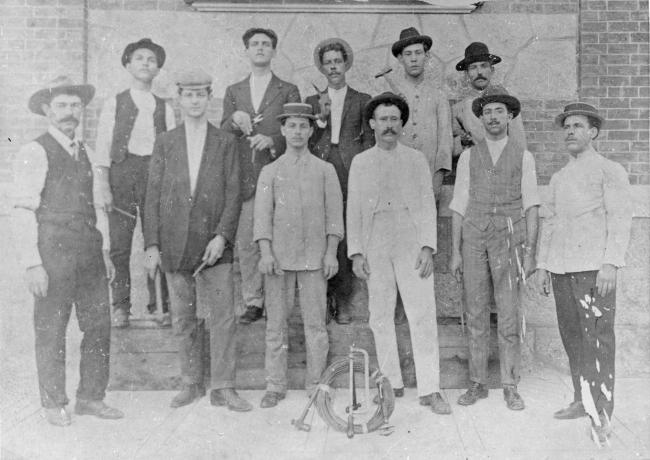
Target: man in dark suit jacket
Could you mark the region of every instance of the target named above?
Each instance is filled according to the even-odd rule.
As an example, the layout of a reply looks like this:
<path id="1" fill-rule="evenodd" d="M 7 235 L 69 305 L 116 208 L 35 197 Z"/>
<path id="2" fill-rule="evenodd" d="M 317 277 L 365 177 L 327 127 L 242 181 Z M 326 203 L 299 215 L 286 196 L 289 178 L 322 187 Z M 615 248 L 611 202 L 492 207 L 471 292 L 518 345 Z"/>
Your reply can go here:
<path id="1" fill-rule="evenodd" d="M 159 136 L 156 140 L 149 172 L 145 204 L 144 233 L 146 252 L 146 267 L 153 278 L 159 266 L 167 276 L 174 330 L 180 338 L 179 354 L 183 389 L 171 402 L 172 407 L 184 406 L 205 394 L 202 366 L 206 321 L 210 330 L 211 384 L 211 404 L 219 406 L 227 405 L 230 410 L 247 411 L 253 407 L 237 395 L 234 389 L 236 352 L 235 347 L 235 323 L 232 276 L 232 248 L 240 207 L 239 162 L 234 136 L 215 127 L 207 121 L 206 111 L 211 95 L 211 77 L 202 71 L 191 71 L 179 77 L 179 102 L 185 118 L 184 124 Z"/>
<path id="2" fill-rule="evenodd" d="M 348 43 L 339 38 L 329 38 L 319 43 L 314 51 L 314 61 L 316 66 L 328 79 L 328 89 L 320 94 L 309 96 L 306 101 L 318 116 L 309 145 L 310 151 L 320 158 L 333 164 L 339 179 L 345 203 L 347 196 L 348 173 L 353 158 L 356 154 L 369 148 L 374 145 L 373 133 L 364 117 L 364 106 L 370 99 L 369 95 L 355 90 L 347 85 L 345 74 L 351 68 L 353 60 L 353 52 Z M 347 257 L 347 247 L 344 239 L 338 247 L 339 272 L 330 280 L 328 286 L 328 307 L 339 324 L 347 324 L 351 323 L 350 298 L 353 288 L 354 278 L 351 268 L 351 262 Z"/>
<path id="3" fill-rule="evenodd" d="M 236 242 L 242 278 L 242 293 L 246 310 L 239 323 L 248 324 L 262 317 L 264 299 L 263 294 L 263 279 L 257 268 L 260 256 L 259 249 L 253 238 L 253 213 L 256 185 L 261 168 L 271 162 L 284 152 L 286 145 L 280 130 L 280 124 L 276 117 L 283 112 L 283 105 L 290 102 L 301 102 L 298 87 L 280 79 L 271 72 L 271 62 L 276 53 L 277 35 L 270 29 L 253 28 L 246 31 L 242 37 L 251 65 L 251 74 L 244 80 L 228 87 L 225 94 L 223 104 L 223 115 L 221 127 L 237 136 L 237 150 L 239 157 L 242 207 L 237 230 Z"/>

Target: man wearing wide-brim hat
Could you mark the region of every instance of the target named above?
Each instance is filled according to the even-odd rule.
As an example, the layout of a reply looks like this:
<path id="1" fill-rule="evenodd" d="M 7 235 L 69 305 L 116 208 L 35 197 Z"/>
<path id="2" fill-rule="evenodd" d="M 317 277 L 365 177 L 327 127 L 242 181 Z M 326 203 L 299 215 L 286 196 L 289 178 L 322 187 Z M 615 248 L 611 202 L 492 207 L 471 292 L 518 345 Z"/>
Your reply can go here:
<path id="1" fill-rule="evenodd" d="M 313 51 L 314 63 L 321 73 L 327 78 L 328 86 L 323 92 L 307 97 L 305 102 L 311 105 L 317 118 L 313 134 L 310 139 L 309 148 L 313 154 L 333 165 L 337 173 L 345 202 L 347 197 L 347 187 L 349 168 L 354 155 L 374 145 L 374 137 L 363 112 L 364 106 L 370 99 L 370 95 L 358 91 L 349 86 L 346 81 L 346 73 L 352 66 L 354 56 L 352 48 L 346 41 L 340 38 L 329 38 L 320 42 Z M 351 262 L 347 257 L 345 239 L 338 246 L 339 272 L 328 282 L 328 307 L 334 314 L 335 320 L 340 324 L 348 324 L 352 321 L 350 300 L 354 286 L 354 279 L 351 268 Z"/>
<path id="2" fill-rule="evenodd" d="M 308 148 L 308 141 L 313 132 L 314 117 L 311 104 L 287 103 L 278 118 L 281 124 L 281 132 L 286 140 L 286 152 L 274 162 L 267 165 L 261 171 L 256 190 L 254 217 L 254 239 L 259 244 L 261 254 L 259 269 L 264 276 L 265 296 L 267 314 L 265 363 L 267 387 L 260 405 L 264 409 L 275 406 L 286 396 L 287 388 L 288 326 L 287 321 L 294 305 L 294 294 L 297 288 L 304 326 L 307 366 L 304 386 L 309 393 L 315 391 L 326 365 L 329 343 L 326 325 L 326 299 L 327 281 L 338 272 L 337 247 L 344 234 L 342 193 L 333 165 L 312 155 Z"/>
<path id="3" fill-rule="evenodd" d="M 110 322 L 108 282 L 115 274 L 109 255 L 108 218 L 102 205 L 94 205 L 100 179 L 89 159 L 93 155 L 76 133 L 83 110 L 95 93 L 94 86 L 76 83 L 62 75 L 31 96 L 28 106 L 31 111 L 49 119 L 48 131 L 20 149 L 13 164 L 15 187 L 12 191 L 12 221 L 29 291 L 33 294 L 37 369 L 41 402 L 47 422 L 57 426 L 67 426 L 72 422 L 66 407 L 68 400 L 65 389 L 65 353 L 66 331 L 73 304 L 83 336 L 81 344 L 80 379 L 76 395 L 75 414 L 112 419 L 123 417 L 123 413 L 103 403 L 109 376 Z"/>
<path id="4" fill-rule="evenodd" d="M 492 82 L 495 70 L 494 66 L 502 61 L 500 57 L 489 52 L 487 45 L 481 42 L 473 42 L 465 49 L 464 58 L 456 64 L 456 70 L 465 74 L 469 87 L 463 98 L 452 106 L 452 126 L 454 141 L 453 152 L 455 157 L 459 156 L 464 150 L 472 146 L 485 137 L 485 130 L 483 124 L 474 114 L 472 110 L 472 102 L 483 94 L 490 87 L 505 91 L 503 87 Z M 521 116 L 517 116 L 509 123 L 508 132 L 508 137 L 517 142 L 525 148 L 526 142 Z"/>
<path id="5" fill-rule="evenodd" d="M 460 405 L 471 405 L 488 396 L 488 363 L 490 328 L 490 310 L 493 302 L 489 293 L 493 292 L 498 318 L 498 340 L 501 382 L 507 407 L 512 410 L 522 410 L 526 405 L 517 390 L 520 374 L 520 333 L 524 319 L 521 311 L 518 287 L 534 272 L 537 235 L 539 201 L 534 156 L 508 135 L 508 126 L 521 110 L 520 101 L 502 89 L 490 87 L 472 102 L 472 112 L 483 124 L 486 136 L 461 154 L 458 163 L 453 198 L 449 206 L 452 211 L 452 254 L 450 262 L 450 271 L 462 285 L 469 335 L 469 389 L 457 400 Z"/>
<path id="6" fill-rule="evenodd" d="M 544 222 L 541 234 L 536 276 L 537 286 L 541 294 L 548 296 L 553 285 L 560 334 L 569 359 L 574 391 L 573 403 L 553 414 L 556 419 L 572 419 L 589 415 L 592 421 L 594 441 L 606 442 L 611 430 L 610 422 L 614 406 L 615 346 L 614 323 L 616 303 L 616 283 L 618 269 L 625 266 L 625 257 L 630 237 L 632 213 L 628 175 L 621 165 L 604 157 L 595 150 L 594 143 L 605 121 L 596 108 L 586 103 L 577 102 L 567 105 L 555 119 L 556 125 L 564 131 L 564 140 L 569 156 L 569 163 L 552 176 L 550 182 L 550 201 L 545 204 L 551 214 Z"/>

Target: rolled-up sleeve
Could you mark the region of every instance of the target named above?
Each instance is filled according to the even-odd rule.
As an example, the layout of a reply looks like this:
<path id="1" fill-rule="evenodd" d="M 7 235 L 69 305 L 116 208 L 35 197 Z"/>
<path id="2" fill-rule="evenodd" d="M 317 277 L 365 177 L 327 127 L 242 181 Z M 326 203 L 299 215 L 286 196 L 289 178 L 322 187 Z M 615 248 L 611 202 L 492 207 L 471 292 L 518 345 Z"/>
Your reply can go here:
<path id="1" fill-rule="evenodd" d="M 95 166 L 110 168 L 111 164 L 110 152 L 112 143 L 112 139 L 115 122 L 116 108 L 116 102 L 115 97 L 110 97 L 105 101 L 100 114 L 97 129 L 97 135 L 94 152 L 91 156 L 89 153 L 90 162 Z"/>
<path id="2" fill-rule="evenodd" d="M 522 204 L 524 211 L 528 210 L 531 207 L 541 205 L 538 189 L 534 156 L 527 149 L 524 153 L 522 161 L 522 177 L 521 181 L 522 199 Z"/>
<path id="3" fill-rule="evenodd" d="M 607 237 L 603 264 L 611 264 L 617 267 L 623 267 L 625 263 L 625 254 L 629 245 L 632 219 L 632 211 L 629 181 L 626 171 L 620 164 L 611 162 L 606 164 L 604 175 L 603 192 L 607 223 Z"/>
<path id="4" fill-rule="evenodd" d="M 343 239 L 344 234 L 343 211 L 343 201 L 341 188 L 333 165 L 327 163 L 325 171 L 325 213 L 326 235 L 333 235 Z"/>
<path id="5" fill-rule="evenodd" d="M 437 147 L 435 163 L 431 169 L 432 174 L 440 170 L 450 171 L 452 167 L 452 159 L 453 141 L 451 121 L 451 113 L 449 103 L 445 94 L 440 92 L 438 96 L 438 101 L 436 109 L 437 135 Z"/>
<path id="6" fill-rule="evenodd" d="M 264 167 L 259 175 L 254 204 L 254 229 L 253 233 L 254 241 L 258 241 L 264 239 L 272 241 L 273 229 L 273 212 L 274 208 L 273 185 L 273 180 L 275 169 L 272 164 Z"/>
<path id="7" fill-rule="evenodd" d="M 469 199 L 469 179 L 469 166 L 471 150 L 467 148 L 461 155 L 457 164 L 455 184 L 454 187 L 452 200 L 448 208 L 464 217 L 466 211 Z"/>
<path id="8" fill-rule="evenodd" d="M 540 214 L 542 216 L 536 255 L 537 263 L 537 269 L 550 270 L 549 259 L 551 250 L 553 230 L 555 223 L 556 216 L 555 209 L 555 197 L 556 177 L 555 173 L 551 178 L 549 185 L 550 193 L 550 200 L 542 205 Z"/>

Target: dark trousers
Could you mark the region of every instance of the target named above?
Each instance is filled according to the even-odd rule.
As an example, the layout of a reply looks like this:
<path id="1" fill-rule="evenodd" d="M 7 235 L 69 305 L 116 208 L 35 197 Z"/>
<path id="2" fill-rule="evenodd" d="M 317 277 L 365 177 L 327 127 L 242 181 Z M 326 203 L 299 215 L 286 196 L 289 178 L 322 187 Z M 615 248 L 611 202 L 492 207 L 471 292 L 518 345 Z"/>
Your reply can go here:
<path id="1" fill-rule="evenodd" d="M 34 318 L 36 362 L 42 407 L 50 408 L 63 407 L 69 402 L 65 389 L 66 330 L 74 303 L 79 326 L 83 333 L 81 344 L 80 378 L 76 399 L 103 400 L 109 377 L 110 321 L 108 286 L 101 250 L 101 237 L 96 231 L 89 234 L 69 234 L 64 238 L 60 238 L 61 230 L 50 231 L 41 227 L 39 231 L 39 248 L 49 280 L 47 296 L 35 298 Z"/>
<path id="2" fill-rule="evenodd" d="M 615 336 L 614 327 L 616 298 L 614 291 L 603 297 L 598 294 L 596 287 L 597 270 L 563 274 L 552 274 L 552 279 L 559 329 L 562 341 L 568 356 L 574 391 L 574 401 L 583 401 L 588 397 L 592 398 L 598 413 L 605 410 L 611 418 L 614 404 L 615 356 Z"/>
<path id="3" fill-rule="evenodd" d="M 140 156 L 127 153 L 125 159 L 118 163 L 113 162 L 110 171 L 110 181 L 113 197 L 113 205 L 135 216 L 139 214 L 142 223 L 143 217 L 150 156 Z M 130 263 L 133 234 L 137 221 L 114 210 L 109 215 L 111 246 L 111 258 L 116 270 L 115 277 L 111 285 L 113 308 L 130 312 L 131 308 L 130 293 L 131 284 L 130 271 Z M 154 311 L 156 302 L 154 281 L 147 276 L 147 285 L 149 294 L 148 309 Z M 161 272 L 161 283 L 163 302 L 163 312 L 168 312 L 168 290 L 165 276 Z"/>

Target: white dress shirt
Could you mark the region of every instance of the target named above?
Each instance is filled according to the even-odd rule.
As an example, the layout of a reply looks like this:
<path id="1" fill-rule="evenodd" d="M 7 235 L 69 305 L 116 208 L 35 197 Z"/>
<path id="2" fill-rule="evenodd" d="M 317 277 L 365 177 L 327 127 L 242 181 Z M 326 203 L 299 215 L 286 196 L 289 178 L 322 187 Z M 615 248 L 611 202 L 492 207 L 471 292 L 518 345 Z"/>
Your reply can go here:
<path id="1" fill-rule="evenodd" d="M 330 111 L 331 129 L 331 144 L 339 144 L 340 131 L 342 122 L 343 108 L 348 87 L 346 84 L 343 88 L 335 89 L 328 86 L 328 94 L 331 101 Z"/>
<path id="2" fill-rule="evenodd" d="M 452 201 L 448 207 L 464 217 L 469 201 L 470 179 L 470 158 L 472 153 L 471 149 L 467 149 L 461 155 L 457 164 L 456 177 Z M 522 166 L 521 190 L 522 196 L 522 206 L 524 211 L 533 206 L 537 206 L 541 204 L 537 186 L 537 181 L 534 157 L 529 151 L 525 150 L 523 155 Z M 507 136 L 502 139 L 497 141 L 493 141 L 485 138 L 487 145 L 493 164 L 496 164 L 502 153 L 508 140 Z"/>
<path id="3" fill-rule="evenodd" d="M 187 152 L 191 194 L 193 197 L 195 190 L 203 154 L 207 132 L 207 120 L 205 122 L 197 126 L 184 123 L 185 128 Z"/>
<path id="4" fill-rule="evenodd" d="M 256 113 L 259 112 L 261 104 L 267 88 L 270 82 L 273 74 L 269 72 L 262 76 L 256 76 L 251 73 L 250 79 L 251 99 L 253 107 Z"/>

